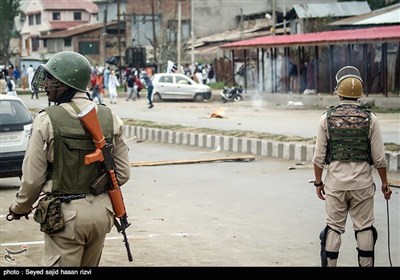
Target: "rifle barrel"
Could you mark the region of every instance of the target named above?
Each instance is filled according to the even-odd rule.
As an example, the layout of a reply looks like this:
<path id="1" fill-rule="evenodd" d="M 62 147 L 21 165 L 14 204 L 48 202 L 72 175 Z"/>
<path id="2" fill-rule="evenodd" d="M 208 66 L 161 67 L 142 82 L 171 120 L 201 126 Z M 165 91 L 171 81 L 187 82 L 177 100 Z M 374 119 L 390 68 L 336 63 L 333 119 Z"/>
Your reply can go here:
<path id="1" fill-rule="evenodd" d="M 130 246 L 124 229 L 122 232 L 124 239 L 125 246 L 127 251 L 128 259 L 131 263 L 133 260 L 133 258 L 130 250 Z"/>

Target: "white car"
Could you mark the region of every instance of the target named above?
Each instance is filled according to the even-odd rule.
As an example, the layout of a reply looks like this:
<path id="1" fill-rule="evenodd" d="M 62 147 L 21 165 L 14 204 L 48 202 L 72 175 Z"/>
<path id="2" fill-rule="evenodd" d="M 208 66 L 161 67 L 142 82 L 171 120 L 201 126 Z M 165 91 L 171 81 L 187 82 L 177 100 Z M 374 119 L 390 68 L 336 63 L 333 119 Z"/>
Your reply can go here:
<path id="1" fill-rule="evenodd" d="M 33 121 L 33 116 L 24 103 L 19 97 L 9 96 L 0 94 L 0 178 L 15 177 L 22 177 L 22 164 L 30 135 Z"/>
<path id="2" fill-rule="evenodd" d="M 198 83 L 189 77 L 185 75 L 177 73 L 155 73 L 152 78 L 152 82 L 154 87 L 153 94 L 153 102 L 159 102 L 163 100 L 189 100 L 197 102 L 201 102 L 205 100 L 210 100 L 212 92 L 210 87 L 206 85 Z"/>

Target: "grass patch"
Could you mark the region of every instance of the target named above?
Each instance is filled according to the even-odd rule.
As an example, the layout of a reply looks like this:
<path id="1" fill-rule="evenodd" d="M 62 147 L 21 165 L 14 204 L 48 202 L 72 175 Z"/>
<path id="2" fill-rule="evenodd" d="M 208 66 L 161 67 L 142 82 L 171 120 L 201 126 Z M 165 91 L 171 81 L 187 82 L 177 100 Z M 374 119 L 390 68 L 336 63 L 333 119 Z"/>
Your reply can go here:
<path id="1" fill-rule="evenodd" d="M 126 125 L 130 125 L 144 127 L 148 127 L 162 129 L 177 131 L 209 134 L 221 136 L 226 136 L 248 138 L 258 139 L 265 140 L 272 140 L 282 142 L 297 142 L 314 143 L 316 138 L 314 137 L 310 138 L 306 138 L 295 136 L 287 136 L 283 135 L 260 132 L 240 130 L 223 130 L 207 128 L 190 127 L 186 126 L 177 125 L 161 124 L 148 121 L 129 119 L 122 119 Z"/>
<path id="2" fill-rule="evenodd" d="M 192 127 L 188 126 L 176 125 L 162 124 L 149 121 L 130 119 L 124 118 L 123 120 L 126 125 L 163 129 L 175 131 L 188 132 L 210 134 L 212 135 L 223 136 L 239 137 L 256 139 L 265 140 L 269 140 L 281 142 L 293 142 L 300 143 L 315 144 L 316 137 L 307 138 L 296 136 L 289 136 L 283 135 L 258 132 L 253 131 L 233 130 L 220 130 L 208 128 L 204 128 Z M 385 149 L 386 151 L 395 152 L 400 152 L 400 145 L 393 143 L 384 143 Z"/>
<path id="3" fill-rule="evenodd" d="M 210 134 L 212 135 L 237 137 L 257 139 L 264 140 L 269 140 L 281 142 L 293 142 L 300 143 L 315 144 L 316 137 L 307 138 L 296 136 L 290 136 L 275 134 L 260 132 L 251 131 L 235 130 L 222 130 L 207 128 L 202 128 L 187 126 L 178 125 L 162 124 L 150 121 L 123 118 L 125 125 L 163 129 L 175 131 L 188 132 Z M 385 150 L 391 152 L 400 152 L 400 145 L 393 143 L 384 143 Z M 29 108 L 32 113 L 36 114 L 41 110 Z"/>

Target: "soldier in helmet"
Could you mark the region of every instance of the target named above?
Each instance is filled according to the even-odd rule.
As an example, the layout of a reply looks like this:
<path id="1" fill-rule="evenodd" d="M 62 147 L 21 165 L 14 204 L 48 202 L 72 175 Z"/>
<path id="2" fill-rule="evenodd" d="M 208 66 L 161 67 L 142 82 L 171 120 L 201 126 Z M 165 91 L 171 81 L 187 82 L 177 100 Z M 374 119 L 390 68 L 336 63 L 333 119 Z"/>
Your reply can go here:
<path id="1" fill-rule="evenodd" d="M 385 152 L 381 133 L 376 115 L 359 104 L 358 100 L 363 94 L 363 82 L 357 67 L 347 66 L 339 70 L 336 75 L 337 84 L 334 92 L 339 96 L 340 102 L 339 106 L 333 106 L 321 116 L 316 142 L 315 151 L 313 158 L 316 193 L 321 200 L 325 200 L 326 218 L 326 225 L 320 234 L 321 246 L 321 266 L 337 266 L 337 262 L 341 243 L 341 235 L 345 232 L 346 216 L 350 215 L 355 233 L 358 255 L 358 262 L 360 267 L 374 266 L 374 246 L 378 236 L 374 223 L 374 196 L 376 188 L 373 178 L 373 170 L 377 170 L 381 181 L 378 185 L 382 192 L 385 199 L 389 200 L 392 192 L 388 184 L 386 166 Z M 326 174 L 323 182 L 322 175 L 325 168 Z"/>
<path id="2" fill-rule="evenodd" d="M 95 151 L 93 140 L 83 128 L 77 115 L 90 105 L 94 104 L 102 130 L 107 141 L 113 145 L 112 154 L 115 164 L 116 176 L 120 185 L 126 183 L 130 176 L 130 168 L 128 156 L 128 148 L 124 136 L 124 123 L 107 106 L 95 104 L 89 98 L 87 88 L 91 73 L 91 65 L 84 56 L 76 52 L 66 51 L 55 54 L 46 64 L 39 66 L 31 84 L 36 89 L 42 88 L 48 96 L 48 100 L 55 103 L 38 113 L 34 121 L 27 151 L 22 166 L 23 172 L 20 189 L 9 209 L 10 220 L 28 216 L 36 200 L 40 199 L 33 219 L 40 224 L 40 228 L 44 233 L 43 266 L 98 266 L 103 248 L 106 235 L 114 224 L 113 208 L 106 190 L 107 182 L 97 183 L 104 172 L 97 161 L 87 165 L 84 162 L 84 156 Z M 94 193 L 92 187 L 97 187 Z"/>

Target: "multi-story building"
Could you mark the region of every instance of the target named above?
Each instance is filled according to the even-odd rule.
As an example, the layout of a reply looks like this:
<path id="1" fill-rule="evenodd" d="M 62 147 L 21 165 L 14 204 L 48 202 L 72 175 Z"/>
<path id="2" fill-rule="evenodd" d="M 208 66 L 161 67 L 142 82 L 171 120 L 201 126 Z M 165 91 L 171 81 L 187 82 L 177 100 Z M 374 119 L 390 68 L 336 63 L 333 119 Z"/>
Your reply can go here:
<path id="1" fill-rule="evenodd" d="M 57 31 L 65 30 L 71 27 L 79 26 L 85 24 L 97 22 L 98 7 L 90 0 L 73 1 L 61 0 L 57 1 L 49 0 L 36 0 L 34 1 L 30 1 L 25 11 L 25 20 L 21 31 L 22 41 L 20 53 L 21 53 L 21 57 L 30 56 L 36 57 L 48 52 L 47 45 L 47 40 L 41 37 Z M 64 42 L 65 47 L 67 48 L 71 46 L 71 40 L 67 37 Z"/>

